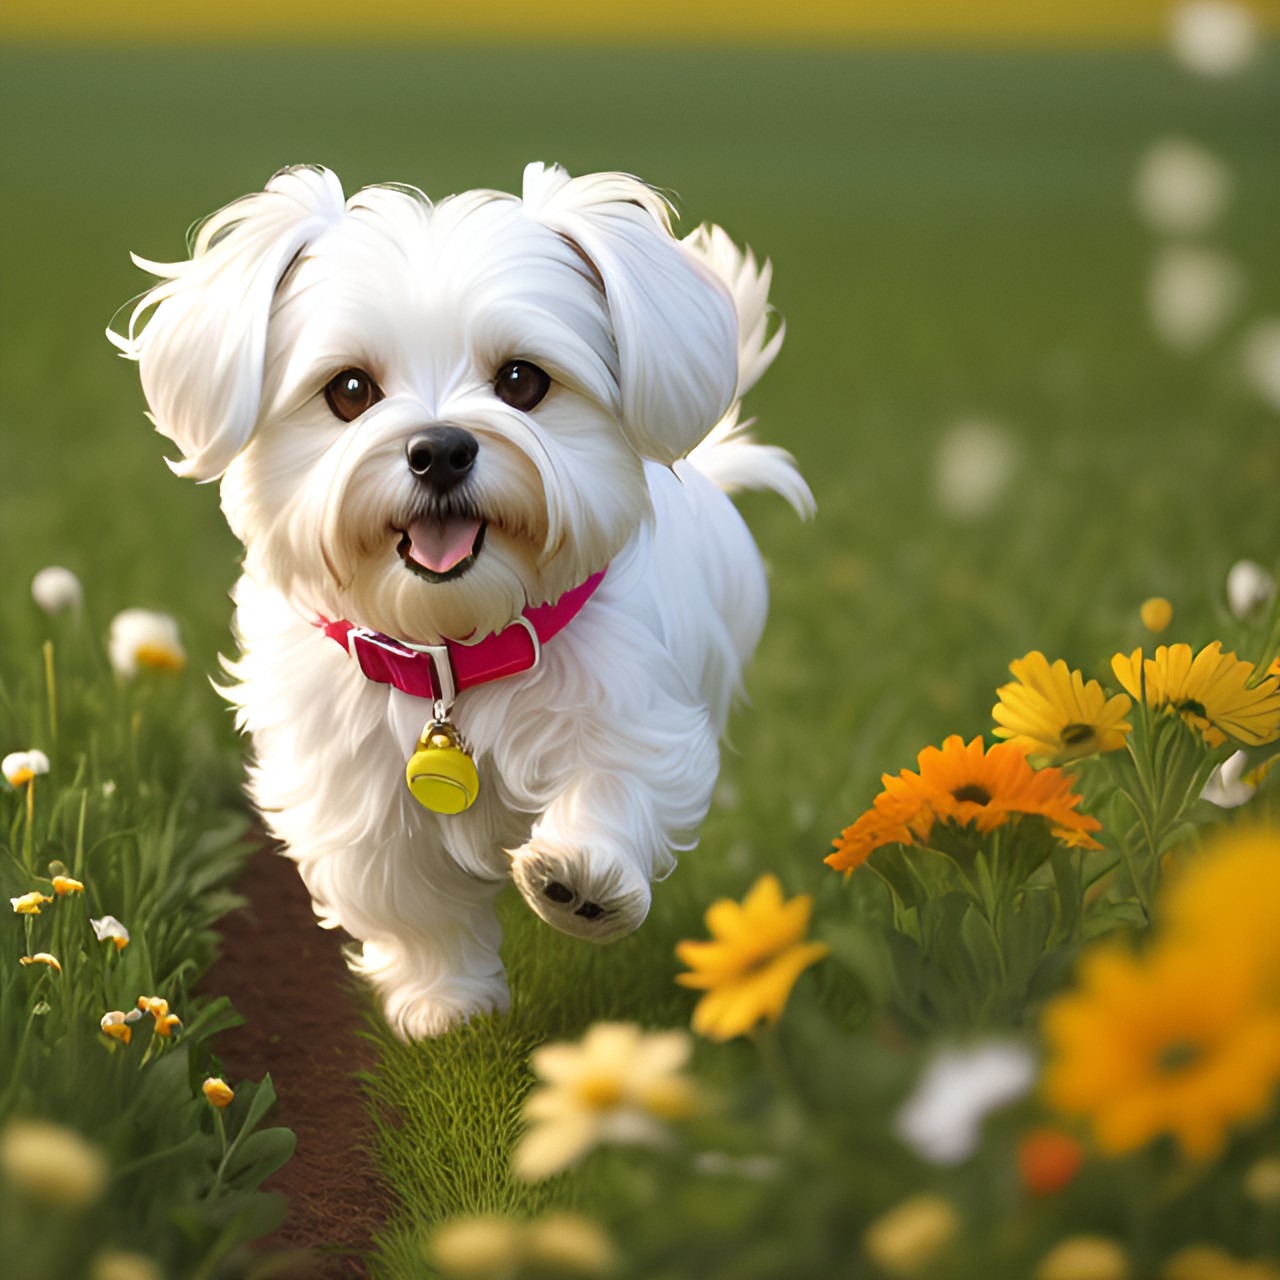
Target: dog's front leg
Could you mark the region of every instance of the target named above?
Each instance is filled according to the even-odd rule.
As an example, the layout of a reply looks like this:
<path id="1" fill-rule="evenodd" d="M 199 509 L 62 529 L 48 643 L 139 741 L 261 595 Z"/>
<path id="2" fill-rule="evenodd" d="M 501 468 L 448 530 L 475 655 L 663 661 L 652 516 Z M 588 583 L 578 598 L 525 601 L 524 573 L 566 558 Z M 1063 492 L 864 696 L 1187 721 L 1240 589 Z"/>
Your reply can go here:
<path id="1" fill-rule="evenodd" d="M 661 719 L 652 714 L 589 740 L 578 767 L 534 825 L 528 842 L 512 852 L 512 876 L 524 899 L 540 917 L 562 931 L 593 941 L 610 941 L 634 930 L 645 919 L 651 900 L 650 881 L 664 877 L 675 865 L 674 852 L 692 847 L 696 829 L 706 815 L 718 768 L 718 742 L 703 708 L 670 707 Z"/>

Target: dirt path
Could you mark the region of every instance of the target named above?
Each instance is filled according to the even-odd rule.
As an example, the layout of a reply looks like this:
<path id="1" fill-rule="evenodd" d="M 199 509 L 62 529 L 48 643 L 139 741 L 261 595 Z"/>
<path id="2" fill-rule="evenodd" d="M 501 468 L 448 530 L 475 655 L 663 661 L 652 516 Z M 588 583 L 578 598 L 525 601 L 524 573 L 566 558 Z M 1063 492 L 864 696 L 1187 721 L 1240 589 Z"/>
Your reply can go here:
<path id="1" fill-rule="evenodd" d="M 376 1054 L 364 1036 L 366 1009 L 341 957 L 342 936 L 316 926 L 309 899 L 292 864 L 266 842 L 250 860 L 236 887 L 250 903 L 221 922 L 222 955 L 201 984 L 202 990 L 227 995 L 247 1023 L 218 1037 L 217 1046 L 231 1080 L 258 1079 L 269 1070 L 280 1101 L 272 1119 L 296 1131 L 298 1142 L 295 1157 L 265 1184 L 289 1197 L 291 1208 L 287 1222 L 260 1247 L 272 1251 L 311 1250 L 289 1275 L 290 1280 L 335 1280 L 366 1275 L 358 1258 L 389 1213 L 392 1198 L 378 1180 L 368 1152 L 370 1133 L 366 1110 L 352 1073 L 373 1068 Z"/>

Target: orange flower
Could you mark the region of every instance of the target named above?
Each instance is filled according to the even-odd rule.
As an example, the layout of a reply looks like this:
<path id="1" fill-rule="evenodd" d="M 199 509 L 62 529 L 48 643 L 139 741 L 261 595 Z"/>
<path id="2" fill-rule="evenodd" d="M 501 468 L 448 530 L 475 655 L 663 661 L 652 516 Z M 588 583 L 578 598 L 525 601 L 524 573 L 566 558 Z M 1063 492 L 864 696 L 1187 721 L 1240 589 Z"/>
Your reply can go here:
<path id="1" fill-rule="evenodd" d="M 833 842 L 836 851 L 824 860 L 835 869 L 849 872 L 861 864 L 876 848 L 893 843 L 909 844 L 917 837 L 926 838 L 933 824 L 933 814 L 926 806 L 904 802 L 883 792 L 875 798 L 872 808 L 866 811 Z"/>
<path id="2" fill-rule="evenodd" d="M 1053 1194 L 1069 1184 L 1075 1176 L 1083 1160 L 1084 1150 L 1080 1142 L 1061 1130 L 1049 1127 L 1041 1127 L 1025 1133 L 1019 1142 L 1017 1154 L 1019 1170 L 1023 1183 L 1032 1194 L 1041 1196 Z"/>
<path id="3" fill-rule="evenodd" d="M 826 863 L 839 870 L 853 870 L 878 846 L 892 842 L 907 843 L 903 833 L 919 841 L 927 840 L 936 820 L 974 828 L 984 835 L 1019 815 L 1043 816 L 1049 823 L 1054 835 L 1071 847 L 1099 848 L 1091 833 L 1101 829 L 1097 819 L 1075 812 L 1083 797 L 1070 791 L 1074 780 L 1057 768 L 1033 769 L 1023 751 L 1010 743 L 997 744 L 985 753 L 981 736 L 966 745 L 960 735 L 951 735 L 940 748 L 928 746 L 917 757 L 919 773 L 902 770 L 896 778 L 886 774 L 882 779 L 884 789 L 872 808 L 842 833 Z"/>

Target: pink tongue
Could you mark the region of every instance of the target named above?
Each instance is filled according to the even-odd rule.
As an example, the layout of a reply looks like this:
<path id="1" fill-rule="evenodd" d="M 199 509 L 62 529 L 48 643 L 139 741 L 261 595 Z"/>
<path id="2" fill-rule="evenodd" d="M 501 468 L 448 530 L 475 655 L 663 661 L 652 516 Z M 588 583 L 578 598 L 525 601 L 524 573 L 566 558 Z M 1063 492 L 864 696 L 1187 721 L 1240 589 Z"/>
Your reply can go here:
<path id="1" fill-rule="evenodd" d="M 415 562 L 433 572 L 446 573 L 470 555 L 481 527 L 481 521 L 476 518 L 453 516 L 442 520 L 423 517 L 411 523 L 407 530 L 410 540 L 409 554 Z"/>

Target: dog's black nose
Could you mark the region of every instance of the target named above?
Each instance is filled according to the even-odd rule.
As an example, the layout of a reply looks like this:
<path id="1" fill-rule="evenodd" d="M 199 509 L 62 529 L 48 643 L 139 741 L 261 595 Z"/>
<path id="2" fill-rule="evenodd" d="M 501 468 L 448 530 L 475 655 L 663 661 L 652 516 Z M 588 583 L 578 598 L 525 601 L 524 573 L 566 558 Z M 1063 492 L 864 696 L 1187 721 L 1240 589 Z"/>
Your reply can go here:
<path id="1" fill-rule="evenodd" d="M 478 443 L 471 433 L 460 427 L 443 425 L 428 428 L 411 439 L 406 448 L 408 464 L 414 474 L 440 492 L 444 492 L 461 482 L 473 469 L 478 452 Z"/>

